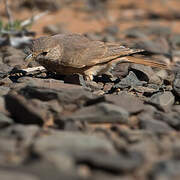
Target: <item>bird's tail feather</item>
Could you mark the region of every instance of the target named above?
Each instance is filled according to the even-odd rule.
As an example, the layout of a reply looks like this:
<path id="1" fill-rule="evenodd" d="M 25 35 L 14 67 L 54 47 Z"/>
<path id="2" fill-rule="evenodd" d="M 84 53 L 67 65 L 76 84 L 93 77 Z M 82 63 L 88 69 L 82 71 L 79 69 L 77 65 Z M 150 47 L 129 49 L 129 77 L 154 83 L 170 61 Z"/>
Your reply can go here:
<path id="1" fill-rule="evenodd" d="M 167 65 L 163 63 L 157 62 L 150 60 L 148 60 L 144 59 L 131 56 L 127 56 L 126 58 L 125 56 L 125 60 L 128 62 L 130 62 L 138 64 L 147 65 L 147 66 L 156 67 L 164 69 L 168 69 L 168 66 Z"/>

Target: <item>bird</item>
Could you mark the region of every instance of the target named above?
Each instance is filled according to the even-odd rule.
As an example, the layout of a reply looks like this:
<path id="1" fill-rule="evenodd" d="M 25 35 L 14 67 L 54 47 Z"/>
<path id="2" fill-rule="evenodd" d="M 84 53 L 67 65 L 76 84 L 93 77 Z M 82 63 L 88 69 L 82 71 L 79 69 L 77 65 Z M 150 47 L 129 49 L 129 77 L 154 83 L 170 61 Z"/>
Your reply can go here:
<path id="1" fill-rule="evenodd" d="M 44 36 L 33 40 L 29 47 L 29 55 L 24 59 L 28 63 L 33 60 L 37 61 L 41 66 L 45 67 L 48 71 L 63 75 L 67 75 L 78 74 L 82 75 L 86 81 L 93 81 L 94 76 L 98 76 L 104 74 L 111 76 L 110 71 L 115 67 L 117 63 L 122 62 L 128 62 L 150 66 L 154 67 L 163 68 L 167 68 L 167 65 L 162 63 L 151 60 L 142 59 L 131 56 L 131 55 L 139 53 L 145 51 L 141 49 L 132 49 L 121 45 L 121 43 L 115 42 L 116 43 L 97 41 L 91 40 L 81 34 L 71 33 L 73 34 L 59 34 L 51 36 Z"/>

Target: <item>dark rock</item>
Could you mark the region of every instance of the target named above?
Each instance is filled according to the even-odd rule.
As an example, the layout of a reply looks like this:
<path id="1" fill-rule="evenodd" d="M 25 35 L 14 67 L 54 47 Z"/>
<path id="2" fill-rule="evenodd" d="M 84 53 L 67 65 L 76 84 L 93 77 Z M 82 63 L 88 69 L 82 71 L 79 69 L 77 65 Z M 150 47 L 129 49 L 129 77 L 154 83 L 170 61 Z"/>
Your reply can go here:
<path id="1" fill-rule="evenodd" d="M 20 94 L 26 97 L 27 99 L 36 98 L 42 101 L 57 100 L 62 104 L 79 103 L 86 103 L 84 102 L 93 98 L 93 95 L 88 91 L 87 91 L 80 86 L 67 84 L 61 83 L 58 84 L 55 84 L 55 87 L 52 86 L 51 88 L 31 86 L 27 86 L 19 90 L 19 94 Z M 49 80 L 47 84 L 48 86 L 49 84 Z"/>
<path id="2" fill-rule="evenodd" d="M 34 0 L 30 1 L 26 0 L 20 5 L 22 6 L 30 8 L 35 8 L 35 7 L 41 10 L 45 10 L 56 11 L 61 8 L 63 4 L 62 5 L 63 1 L 51 0 L 53 1 L 48 0 L 42 1 L 44 0 Z"/>
<path id="3" fill-rule="evenodd" d="M 143 101 L 141 101 L 141 100 L 137 98 L 127 94 L 128 93 L 121 93 L 117 95 L 106 95 L 105 98 L 107 102 L 110 102 L 126 110 L 130 113 L 136 113 L 142 111 L 144 107 Z"/>
<path id="4" fill-rule="evenodd" d="M 13 120 L 2 113 L 0 113 L 0 128 L 3 128 L 12 124 L 13 122 Z"/>
<path id="5" fill-rule="evenodd" d="M 113 86 L 114 89 L 121 88 L 121 89 L 128 88 L 132 88 L 138 86 L 142 86 L 146 84 L 148 82 L 142 81 L 140 81 L 135 74 L 131 71 L 130 71 L 128 75 L 129 76 L 125 76 L 127 77 L 123 79 L 118 83 Z"/>
<path id="6" fill-rule="evenodd" d="M 154 94 L 151 98 L 149 102 L 164 110 L 166 110 L 171 107 L 174 103 L 175 102 L 175 98 L 173 94 L 169 91 L 165 91 L 167 92 L 161 92 Z"/>
<path id="7" fill-rule="evenodd" d="M 155 118 L 164 122 L 165 122 L 175 129 L 178 130 L 180 130 L 180 122 L 179 118 L 180 114 L 179 112 L 170 112 L 167 114 L 165 114 L 161 112 L 155 112 L 154 114 L 154 118 Z"/>
<path id="8" fill-rule="evenodd" d="M 177 73 L 174 80 L 173 84 L 173 88 L 177 95 L 180 96 L 180 73 Z"/>
<path id="9" fill-rule="evenodd" d="M 74 113 L 70 116 L 64 117 L 63 118 L 65 121 L 69 120 L 78 121 L 82 121 L 90 123 L 123 123 L 127 124 L 128 122 L 129 113 L 125 110 L 122 108 L 112 104 L 104 103 L 99 103 L 99 104 L 82 108 Z"/>
<path id="10" fill-rule="evenodd" d="M 15 121 L 20 123 L 27 124 L 36 124 L 41 125 L 51 119 L 52 119 L 52 115 L 48 110 L 48 108 L 46 104 L 42 104 L 44 103 L 37 100 L 28 100 L 22 96 L 14 92 L 10 92 L 12 93 L 7 94 L 5 98 L 6 106 L 7 109 L 11 114 Z"/>
<path id="11" fill-rule="evenodd" d="M 133 64 L 130 66 L 130 70 L 134 72 L 139 80 L 141 81 L 145 81 L 150 83 L 161 84 L 162 80 L 158 77 L 152 69 L 151 67 L 137 64 Z"/>

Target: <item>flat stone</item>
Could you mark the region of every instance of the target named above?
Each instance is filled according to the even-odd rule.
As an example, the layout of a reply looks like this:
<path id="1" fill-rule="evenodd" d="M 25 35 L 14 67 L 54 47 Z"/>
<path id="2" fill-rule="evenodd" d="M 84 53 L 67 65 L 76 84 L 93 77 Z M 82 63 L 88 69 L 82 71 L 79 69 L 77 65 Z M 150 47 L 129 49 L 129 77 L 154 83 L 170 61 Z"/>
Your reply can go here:
<path id="1" fill-rule="evenodd" d="M 112 104 L 104 103 L 99 103 L 96 105 L 90 106 L 82 108 L 74 113 L 70 116 L 67 116 L 63 117 L 64 121 L 70 120 L 77 121 L 82 121 L 90 123 L 123 123 L 127 124 L 128 122 L 129 113 L 127 111 L 120 107 Z"/>
<path id="2" fill-rule="evenodd" d="M 130 66 L 130 70 L 132 70 L 136 75 L 139 80 L 149 82 L 149 83 L 160 84 L 162 83 L 162 81 L 159 76 L 157 76 L 150 66 L 146 66 L 138 64 L 133 64 Z"/>
<path id="3" fill-rule="evenodd" d="M 26 86 L 22 88 L 18 91 L 19 93 L 20 94 L 24 96 L 28 99 L 34 98 L 38 99 L 42 101 L 57 100 L 62 104 L 78 103 L 82 102 L 81 103 L 85 102 L 85 101 L 93 98 L 93 95 L 88 91 L 84 89 L 80 86 L 67 84 L 63 84 L 61 87 L 60 85 L 58 89 L 49 88 L 45 87 L 27 86 Z"/>
<path id="4" fill-rule="evenodd" d="M 5 98 L 6 106 L 7 109 L 11 114 L 15 121 L 16 122 L 22 123 L 25 124 L 33 124 L 44 125 L 42 124 L 52 119 L 52 115 L 48 110 L 48 106 L 42 102 L 41 102 L 37 100 L 28 100 L 21 95 L 16 94 L 18 93 L 12 92 L 8 94 L 7 94 Z"/>
<path id="5" fill-rule="evenodd" d="M 144 81 L 140 81 L 135 74 L 131 71 L 130 71 L 128 75 L 129 76 L 127 76 L 123 79 L 121 79 L 121 81 L 113 86 L 114 89 L 121 88 L 121 89 L 128 88 L 132 88 L 137 86 L 141 86 L 145 84 L 146 84 L 148 83 Z"/>
<path id="6" fill-rule="evenodd" d="M 104 153 L 85 152 L 81 153 L 76 153 L 75 157 L 76 161 L 84 164 L 88 164 L 90 167 L 94 168 L 108 171 L 116 173 L 124 173 L 133 172 L 134 170 L 140 166 L 143 161 L 143 160 L 142 156 L 138 153 L 132 152 L 134 153 L 128 153 L 126 154 L 120 153 L 117 155 L 108 155 Z"/>
<path id="7" fill-rule="evenodd" d="M 117 95 L 105 95 L 105 100 L 108 102 L 110 102 L 118 106 L 119 106 L 124 109 L 130 113 L 136 113 L 142 111 L 144 107 L 144 102 L 137 98 L 133 96 L 129 95 L 125 93 L 121 93 Z"/>

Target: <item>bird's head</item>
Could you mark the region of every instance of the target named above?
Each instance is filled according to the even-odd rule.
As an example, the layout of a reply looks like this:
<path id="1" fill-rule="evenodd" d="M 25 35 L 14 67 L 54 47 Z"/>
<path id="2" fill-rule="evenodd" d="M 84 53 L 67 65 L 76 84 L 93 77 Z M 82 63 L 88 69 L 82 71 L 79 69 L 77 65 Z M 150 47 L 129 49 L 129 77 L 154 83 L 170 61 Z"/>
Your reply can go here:
<path id="1" fill-rule="evenodd" d="M 61 55 L 62 57 L 63 49 L 60 44 L 57 40 L 51 37 L 40 37 L 40 38 L 33 40 L 31 44 L 28 48 L 27 54 L 29 55 L 24 59 L 28 63 L 32 61 L 33 60 L 35 60 L 41 64 L 41 62 L 48 60 L 54 61 L 60 59 Z"/>

